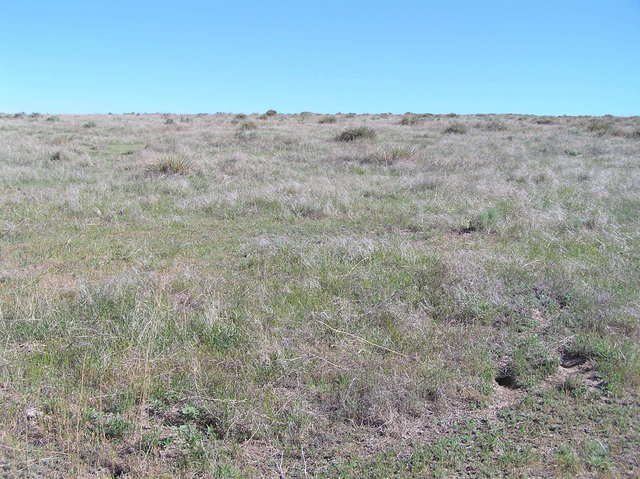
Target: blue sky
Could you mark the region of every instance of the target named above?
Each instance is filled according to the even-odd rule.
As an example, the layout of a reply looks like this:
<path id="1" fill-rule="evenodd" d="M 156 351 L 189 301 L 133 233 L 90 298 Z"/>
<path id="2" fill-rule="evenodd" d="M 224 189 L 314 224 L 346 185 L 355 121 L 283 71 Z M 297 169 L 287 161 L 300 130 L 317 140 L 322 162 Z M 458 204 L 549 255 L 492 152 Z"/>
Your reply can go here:
<path id="1" fill-rule="evenodd" d="M 3 3 L 0 33 L 0 111 L 68 113 L 145 112 L 256 112 L 271 108 L 284 112 L 382 112 L 584 114 L 640 115 L 640 0 L 470 1 L 287 1 L 259 1 L 227 2 L 195 0 L 28 1 Z"/>

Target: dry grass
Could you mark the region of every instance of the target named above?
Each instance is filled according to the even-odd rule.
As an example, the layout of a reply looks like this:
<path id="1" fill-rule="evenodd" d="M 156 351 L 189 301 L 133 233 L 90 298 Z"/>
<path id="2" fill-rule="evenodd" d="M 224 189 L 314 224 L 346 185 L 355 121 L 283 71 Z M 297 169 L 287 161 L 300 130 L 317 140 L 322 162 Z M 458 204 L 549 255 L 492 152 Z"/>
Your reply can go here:
<path id="1" fill-rule="evenodd" d="M 638 473 L 640 360 L 638 355 L 640 259 L 638 118 L 591 118 L 476 115 L 468 116 L 417 115 L 421 120 L 402 124 L 409 115 L 335 115 L 337 126 L 311 114 L 269 116 L 255 128 L 258 115 L 171 115 L 153 115 L 61 116 L 6 115 L 0 118 L 0 387 L 0 466 L 5 477 L 326 477 L 632 477 Z"/>

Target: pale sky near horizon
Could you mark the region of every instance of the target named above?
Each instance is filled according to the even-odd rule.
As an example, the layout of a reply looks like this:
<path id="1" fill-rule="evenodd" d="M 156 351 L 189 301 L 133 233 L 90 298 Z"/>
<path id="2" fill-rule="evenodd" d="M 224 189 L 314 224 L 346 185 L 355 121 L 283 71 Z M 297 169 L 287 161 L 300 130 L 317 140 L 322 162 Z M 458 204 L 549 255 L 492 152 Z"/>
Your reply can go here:
<path id="1" fill-rule="evenodd" d="M 3 2 L 0 35 L 0 112 L 84 113 L 161 112 L 191 113 L 208 112 L 257 112 L 272 108 L 284 112 L 380 112 L 582 114 L 640 115 L 640 0 L 582 1 L 413 1 L 254 1 L 234 2 L 187 0 L 181 2 L 153 1 L 35 1 Z"/>

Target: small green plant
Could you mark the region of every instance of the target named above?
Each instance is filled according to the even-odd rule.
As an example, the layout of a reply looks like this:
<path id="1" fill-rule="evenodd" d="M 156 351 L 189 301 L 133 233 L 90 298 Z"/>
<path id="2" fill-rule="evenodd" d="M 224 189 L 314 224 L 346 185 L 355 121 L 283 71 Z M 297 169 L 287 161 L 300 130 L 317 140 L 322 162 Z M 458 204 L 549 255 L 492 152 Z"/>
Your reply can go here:
<path id="1" fill-rule="evenodd" d="M 501 216 L 500 211 L 494 207 L 490 207 L 471 218 L 466 226 L 461 229 L 461 233 L 484 232 L 490 232 L 494 230 L 497 223 Z"/>
<path id="2" fill-rule="evenodd" d="M 448 134 L 463 134 L 467 133 L 467 128 L 464 124 L 460 123 L 451 123 L 443 132 L 443 133 Z"/>
<path id="3" fill-rule="evenodd" d="M 111 439 L 121 439 L 130 427 L 130 424 L 119 417 L 115 416 L 104 419 L 101 424 L 101 428 L 102 432 L 106 438 Z"/>
<path id="4" fill-rule="evenodd" d="M 610 451 L 606 444 L 599 440 L 595 439 L 587 440 L 583 447 L 583 454 L 588 465 L 592 469 L 602 472 L 606 472 L 611 468 L 610 457 Z"/>
<path id="5" fill-rule="evenodd" d="M 579 375 L 573 375 L 566 377 L 562 383 L 558 385 L 558 389 L 563 392 L 573 397 L 579 397 L 584 396 L 587 391 L 586 385 L 582 379 Z"/>
<path id="6" fill-rule="evenodd" d="M 495 381 L 506 387 L 513 388 L 527 388 L 532 386 L 557 370 L 559 362 L 557 358 L 552 355 L 536 336 L 531 336 L 523 338 L 514 350 L 509 361 L 498 373 Z"/>
<path id="7" fill-rule="evenodd" d="M 562 443 L 556 452 L 555 456 L 555 460 L 558 465 L 566 472 L 574 473 L 578 472 L 578 459 L 573 450 L 568 446 Z"/>
<path id="8" fill-rule="evenodd" d="M 84 128 L 88 128 L 87 129 L 96 127 L 97 126 L 95 122 L 91 121 L 89 121 L 82 124 L 83 129 Z"/>
<path id="9" fill-rule="evenodd" d="M 112 416 L 108 416 L 97 410 L 89 407 L 84 413 L 84 417 L 91 429 L 97 433 L 104 435 L 105 438 L 110 439 L 121 439 L 130 428 L 131 424 L 127 422 L 117 415 Z"/>
<path id="10" fill-rule="evenodd" d="M 273 109 L 270 109 L 265 112 L 265 115 L 268 117 L 276 116 L 277 115 L 277 111 Z"/>
<path id="11" fill-rule="evenodd" d="M 161 436 L 158 432 L 153 431 L 151 432 L 143 433 L 138 444 L 138 448 L 143 451 L 148 453 L 149 452 L 156 449 L 164 449 L 175 440 L 171 437 L 165 437 Z"/>
<path id="12" fill-rule="evenodd" d="M 59 117 L 55 116 L 48 116 L 46 119 L 46 121 L 50 122 L 54 122 L 59 121 Z"/>
<path id="13" fill-rule="evenodd" d="M 335 140 L 342 142 L 350 142 L 362 139 L 372 139 L 376 137 L 376 132 L 372 129 L 367 127 L 361 126 L 363 127 L 352 128 L 345 130 L 336 136 Z"/>
<path id="14" fill-rule="evenodd" d="M 166 125 L 171 125 L 175 124 L 175 121 L 171 118 L 167 118 L 164 123 Z"/>

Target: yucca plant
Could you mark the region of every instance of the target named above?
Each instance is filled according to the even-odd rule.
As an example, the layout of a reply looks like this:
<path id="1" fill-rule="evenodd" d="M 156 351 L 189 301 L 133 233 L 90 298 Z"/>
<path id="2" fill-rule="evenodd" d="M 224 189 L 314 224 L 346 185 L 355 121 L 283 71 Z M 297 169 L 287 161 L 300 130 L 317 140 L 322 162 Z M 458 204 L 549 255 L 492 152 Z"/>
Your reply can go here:
<path id="1" fill-rule="evenodd" d="M 186 157 L 182 155 L 168 155 L 161 158 L 161 160 L 156 164 L 154 169 L 159 173 L 165 175 L 185 175 L 189 173 L 192 167 L 191 161 Z"/>

